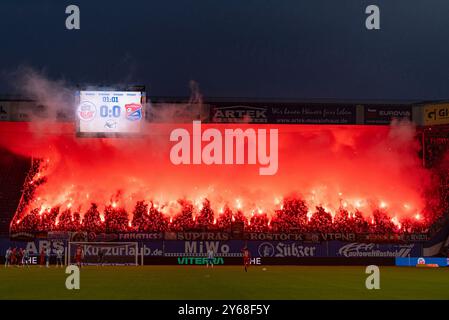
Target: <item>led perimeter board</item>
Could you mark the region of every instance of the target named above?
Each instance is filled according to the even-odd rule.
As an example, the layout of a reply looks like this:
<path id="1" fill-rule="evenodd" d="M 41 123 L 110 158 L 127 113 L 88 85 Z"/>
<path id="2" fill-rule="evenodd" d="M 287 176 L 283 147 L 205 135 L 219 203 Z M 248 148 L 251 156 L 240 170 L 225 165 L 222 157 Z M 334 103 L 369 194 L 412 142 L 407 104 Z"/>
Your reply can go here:
<path id="1" fill-rule="evenodd" d="M 109 90 L 99 91 L 82 90 L 76 92 L 76 134 L 80 137 L 114 137 L 134 135 L 140 135 L 142 123 L 144 120 L 144 109 L 146 101 L 145 91 L 117 91 Z"/>

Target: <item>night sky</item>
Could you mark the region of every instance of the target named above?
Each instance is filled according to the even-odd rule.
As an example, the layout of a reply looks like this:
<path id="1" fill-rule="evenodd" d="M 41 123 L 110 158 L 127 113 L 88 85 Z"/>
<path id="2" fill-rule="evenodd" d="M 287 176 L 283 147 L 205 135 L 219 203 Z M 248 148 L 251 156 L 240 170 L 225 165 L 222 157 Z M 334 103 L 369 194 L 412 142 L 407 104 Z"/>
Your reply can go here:
<path id="1" fill-rule="evenodd" d="M 125 83 L 144 84 L 151 96 L 189 96 L 189 80 L 197 80 L 204 97 L 240 97 L 298 99 L 328 98 L 333 99 L 396 100 L 418 100 L 449 99 L 449 0 L 375 0 L 369 1 L 347 0 L 227 0 L 103 1 L 95 0 L 77 1 L 1 0 L 0 5 L 0 94 L 18 93 L 12 75 L 22 66 L 31 67 L 53 79 L 63 79 L 69 84 L 104 84 Z M 379 5 L 381 12 L 381 31 L 368 31 L 365 27 L 365 8 L 371 4 Z M 67 30 L 65 26 L 65 7 L 71 4 L 79 5 L 81 13 L 81 30 Z"/>

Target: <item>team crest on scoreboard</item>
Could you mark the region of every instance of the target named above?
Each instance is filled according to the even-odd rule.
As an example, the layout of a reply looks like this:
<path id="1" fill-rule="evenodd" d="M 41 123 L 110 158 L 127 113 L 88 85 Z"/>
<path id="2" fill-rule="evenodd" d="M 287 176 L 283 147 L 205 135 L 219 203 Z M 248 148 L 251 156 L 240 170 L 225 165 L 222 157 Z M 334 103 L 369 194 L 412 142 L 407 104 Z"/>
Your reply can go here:
<path id="1" fill-rule="evenodd" d="M 96 112 L 96 108 L 94 104 L 90 102 L 86 101 L 83 101 L 78 107 L 78 108 L 77 112 L 78 116 L 81 120 L 88 121 L 92 120 L 95 116 Z"/>
<path id="2" fill-rule="evenodd" d="M 132 121 L 137 121 L 142 119 L 142 107 L 140 104 L 136 104 L 132 103 L 133 104 L 127 104 L 125 105 L 126 115 L 126 119 Z"/>

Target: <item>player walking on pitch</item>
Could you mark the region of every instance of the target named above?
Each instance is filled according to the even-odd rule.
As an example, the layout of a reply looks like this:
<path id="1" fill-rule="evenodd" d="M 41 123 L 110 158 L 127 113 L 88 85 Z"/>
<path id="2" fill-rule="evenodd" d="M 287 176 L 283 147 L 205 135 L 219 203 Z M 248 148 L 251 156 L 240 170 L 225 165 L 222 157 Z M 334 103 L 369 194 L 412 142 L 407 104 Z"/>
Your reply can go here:
<path id="1" fill-rule="evenodd" d="M 23 261 L 24 251 L 21 247 L 18 251 L 17 256 L 18 266 L 23 267 Z"/>
<path id="2" fill-rule="evenodd" d="M 51 249 L 49 248 L 47 248 L 46 253 L 46 267 L 49 268 L 50 260 L 51 253 Z"/>
<path id="3" fill-rule="evenodd" d="M 250 253 L 247 247 L 246 246 L 242 249 L 243 255 L 243 261 L 245 272 L 247 272 L 248 267 L 249 269 L 250 261 Z"/>
<path id="4" fill-rule="evenodd" d="M 63 251 L 60 247 L 59 249 L 57 249 L 56 253 L 57 259 L 56 264 L 56 268 L 57 268 L 59 264 L 62 268 L 63 266 L 63 260 L 62 262 Z"/>
<path id="5" fill-rule="evenodd" d="M 40 266 L 41 268 L 44 264 L 45 256 L 45 252 L 44 248 L 42 248 L 40 254 L 40 259 L 39 264 L 40 262 Z"/>
<path id="6" fill-rule="evenodd" d="M 17 252 L 17 248 L 15 247 L 13 248 L 12 249 L 10 257 L 10 263 L 11 265 L 15 265 L 16 263 Z"/>
<path id="7" fill-rule="evenodd" d="M 26 248 L 23 252 L 23 258 L 22 258 L 23 260 L 22 265 L 25 266 L 25 264 L 28 268 L 30 263 L 29 258 L 30 258 L 29 254 L 29 250 L 27 249 Z"/>
<path id="8" fill-rule="evenodd" d="M 78 267 L 81 268 L 82 261 L 83 255 L 83 250 L 81 245 L 79 245 L 76 250 L 75 255 L 75 261 Z"/>
<path id="9" fill-rule="evenodd" d="M 214 251 L 211 249 L 209 249 L 208 252 L 208 257 L 206 267 L 208 268 L 210 263 L 212 269 L 214 265 L 213 261 L 214 263 Z"/>
<path id="10" fill-rule="evenodd" d="M 12 252 L 12 250 L 10 246 L 6 251 L 5 256 L 5 267 L 9 266 L 10 264 L 10 259 Z"/>
<path id="11" fill-rule="evenodd" d="M 103 266 L 104 262 L 104 258 L 105 252 L 104 253 L 103 249 L 100 248 L 98 252 L 98 265 L 99 265 Z"/>

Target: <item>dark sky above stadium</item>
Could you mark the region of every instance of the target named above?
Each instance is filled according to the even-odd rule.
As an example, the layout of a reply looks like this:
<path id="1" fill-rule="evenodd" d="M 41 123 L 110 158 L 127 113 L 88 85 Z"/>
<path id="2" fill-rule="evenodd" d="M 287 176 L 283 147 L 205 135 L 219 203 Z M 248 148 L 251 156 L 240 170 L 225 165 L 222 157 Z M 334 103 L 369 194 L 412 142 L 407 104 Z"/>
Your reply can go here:
<path id="1" fill-rule="evenodd" d="M 44 72 L 50 79 L 63 79 L 71 84 L 143 83 L 152 96 L 189 96 L 189 80 L 197 80 L 204 97 L 239 97 L 305 99 L 322 98 L 379 100 L 406 99 L 416 100 L 449 99 L 449 0 L 375 0 L 369 1 L 347 0 L 230 0 L 222 1 L 200 0 L 129 0 L 125 1 L 99 0 L 44 1 L 38 0 L 1 0 L 0 5 L 0 94 L 17 93 L 12 75 L 19 67 L 26 66 Z M 365 8 L 371 4 L 379 5 L 381 12 L 381 31 L 368 31 L 365 27 Z M 65 28 L 65 7 L 71 4 L 79 5 L 81 12 L 81 30 L 70 31 Z"/>

